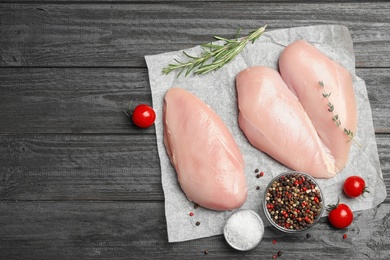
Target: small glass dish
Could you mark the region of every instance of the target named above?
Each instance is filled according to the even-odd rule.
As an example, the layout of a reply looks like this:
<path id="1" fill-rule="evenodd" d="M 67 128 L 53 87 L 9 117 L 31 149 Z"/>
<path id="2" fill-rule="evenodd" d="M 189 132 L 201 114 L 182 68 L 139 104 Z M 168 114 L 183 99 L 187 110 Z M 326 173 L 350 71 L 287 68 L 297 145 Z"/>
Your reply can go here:
<path id="1" fill-rule="evenodd" d="M 246 251 L 250 250 L 254 248 L 259 244 L 263 237 L 264 233 L 264 224 L 260 216 L 255 212 L 251 210 L 244 209 L 240 209 L 231 214 L 226 221 L 223 231 L 225 239 L 230 246 L 234 249 L 242 251 Z"/>
<path id="2" fill-rule="evenodd" d="M 280 174 L 271 180 L 265 191 L 264 198 L 262 205 L 266 217 L 273 227 L 281 231 L 287 233 L 298 233 L 306 230 L 314 226 L 321 217 L 325 209 L 324 198 L 321 189 L 315 179 L 306 173 L 295 171 L 289 171 Z"/>

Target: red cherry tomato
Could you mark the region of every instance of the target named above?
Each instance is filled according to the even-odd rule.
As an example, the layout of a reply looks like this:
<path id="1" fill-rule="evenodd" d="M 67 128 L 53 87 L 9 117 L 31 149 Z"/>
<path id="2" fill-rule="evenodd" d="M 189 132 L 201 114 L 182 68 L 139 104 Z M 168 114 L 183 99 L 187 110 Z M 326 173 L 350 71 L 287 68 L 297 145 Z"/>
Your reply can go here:
<path id="1" fill-rule="evenodd" d="M 353 198 L 362 195 L 366 192 L 370 192 L 366 189 L 366 185 L 364 179 L 358 176 L 349 176 L 345 181 L 343 187 L 343 189 L 346 195 Z"/>
<path id="2" fill-rule="evenodd" d="M 141 128 L 147 128 L 153 125 L 154 122 L 156 117 L 155 110 L 154 112 L 153 108 L 145 104 L 141 104 L 137 106 L 136 106 L 131 116 L 132 120 L 134 124 Z"/>
<path id="3" fill-rule="evenodd" d="M 330 207 L 330 211 L 328 215 L 328 219 L 332 226 L 336 227 L 334 228 L 342 229 L 347 227 L 352 223 L 353 219 L 353 213 L 352 211 L 347 205 L 343 204 L 337 204 L 335 205 Z"/>

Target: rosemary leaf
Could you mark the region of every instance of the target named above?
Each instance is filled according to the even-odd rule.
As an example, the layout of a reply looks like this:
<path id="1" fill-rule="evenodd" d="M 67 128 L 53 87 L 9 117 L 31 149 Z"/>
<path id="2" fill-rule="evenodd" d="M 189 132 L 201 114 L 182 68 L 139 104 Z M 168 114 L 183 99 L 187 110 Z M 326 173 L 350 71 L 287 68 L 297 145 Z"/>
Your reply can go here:
<path id="1" fill-rule="evenodd" d="M 176 64 L 170 64 L 162 70 L 162 74 L 168 74 L 173 71 L 178 69 L 180 70 L 179 77 L 184 70 L 186 70 L 186 76 L 192 72 L 195 74 L 205 74 L 212 71 L 217 70 L 234 59 L 244 48 L 248 42 L 252 42 L 252 44 L 263 34 L 267 25 L 266 25 L 253 31 L 246 36 L 240 39 L 238 37 L 240 32 L 240 28 L 237 32 L 234 39 L 228 39 L 223 37 L 217 36 L 213 37 L 218 40 L 223 41 L 223 45 L 219 45 L 211 43 L 201 45 L 203 50 L 199 57 L 194 56 L 187 53 L 183 51 L 184 55 L 190 60 L 186 62 L 182 62 L 175 59 Z"/>
<path id="2" fill-rule="evenodd" d="M 236 33 L 234 37 L 237 41 L 238 39 L 242 29 L 240 28 L 239 28 Z"/>
<path id="3" fill-rule="evenodd" d="M 210 51 L 214 49 L 220 49 L 225 47 L 221 45 L 211 44 L 213 43 L 209 43 L 207 44 L 202 44 L 201 46 L 205 48 L 210 48 Z"/>

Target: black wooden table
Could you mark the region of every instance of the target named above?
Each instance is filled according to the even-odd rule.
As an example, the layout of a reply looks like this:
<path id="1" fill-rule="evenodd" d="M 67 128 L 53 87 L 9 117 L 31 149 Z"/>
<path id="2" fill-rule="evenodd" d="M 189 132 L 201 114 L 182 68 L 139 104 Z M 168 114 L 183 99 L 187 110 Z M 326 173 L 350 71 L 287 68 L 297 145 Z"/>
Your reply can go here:
<path id="1" fill-rule="evenodd" d="M 342 237 L 346 230 L 335 230 L 323 219 L 310 236 L 286 236 L 267 228 L 263 242 L 255 249 L 245 253 L 232 250 L 221 236 L 178 243 L 168 243 L 164 209 L 164 201 L 154 127 L 144 130 L 134 127 L 122 111 L 131 103 L 151 103 L 151 95 L 144 55 L 148 55 L 187 48 L 210 41 L 213 35 L 232 37 L 238 28 L 253 29 L 268 23 L 268 30 L 320 24 L 339 24 L 347 26 L 351 30 L 356 58 L 357 75 L 365 80 L 371 105 L 382 172 L 389 195 L 390 179 L 390 3 L 378 1 L 187 1 L 56 1 L 2 0 L 0 4 L 0 259 L 157 259 L 232 258 L 271 259 L 277 251 L 285 252 L 279 259 L 390 259 L 390 196 L 377 208 L 356 213 L 353 226 L 347 230 L 348 239 Z"/>

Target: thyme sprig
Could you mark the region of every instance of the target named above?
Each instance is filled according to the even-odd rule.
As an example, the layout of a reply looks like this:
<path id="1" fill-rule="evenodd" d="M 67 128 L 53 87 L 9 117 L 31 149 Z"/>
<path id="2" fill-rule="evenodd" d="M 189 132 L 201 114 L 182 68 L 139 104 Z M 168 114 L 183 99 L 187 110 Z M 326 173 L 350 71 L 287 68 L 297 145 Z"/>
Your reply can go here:
<path id="1" fill-rule="evenodd" d="M 234 39 L 229 39 L 218 36 L 214 36 L 215 40 L 219 40 L 225 43 L 222 45 L 212 43 L 202 44 L 203 52 L 198 56 L 193 56 L 184 51 L 183 52 L 185 56 L 189 58 L 189 61 L 183 62 L 175 59 L 176 63 L 174 64 L 170 64 L 163 69 L 162 73 L 167 74 L 175 70 L 179 69 L 180 71 L 178 78 L 185 70 L 185 76 L 189 75 L 192 70 L 196 74 L 205 74 L 212 71 L 220 68 L 235 58 L 244 48 L 248 42 L 254 43 L 264 32 L 267 25 L 266 25 L 251 32 L 246 36 L 242 38 L 238 38 L 240 32 L 240 28 L 237 32 Z"/>
<path id="2" fill-rule="evenodd" d="M 334 111 L 334 106 L 329 100 L 329 98 L 331 94 L 331 92 L 328 93 L 324 92 L 323 91 L 322 96 L 328 100 L 328 111 L 332 113 L 333 114 L 332 119 L 333 121 L 336 125 L 338 127 L 341 129 L 341 121 L 339 118 L 338 114 L 335 114 Z M 348 142 L 352 140 L 353 141 L 360 147 L 362 146 L 354 139 L 354 133 L 350 130 L 346 128 L 343 128 L 343 133 L 347 135 L 349 138 Z M 325 87 L 323 81 L 318 81 L 319 85 L 324 88 Z"/>

